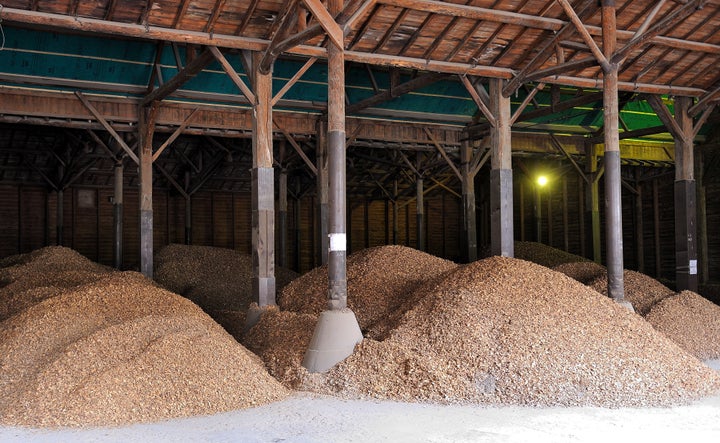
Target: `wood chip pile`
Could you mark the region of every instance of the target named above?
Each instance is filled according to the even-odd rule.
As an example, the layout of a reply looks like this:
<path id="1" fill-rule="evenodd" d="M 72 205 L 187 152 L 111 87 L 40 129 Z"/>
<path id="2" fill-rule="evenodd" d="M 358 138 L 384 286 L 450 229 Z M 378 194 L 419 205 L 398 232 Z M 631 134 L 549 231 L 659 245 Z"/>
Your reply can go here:
<path id="1" fill-rule="evenodd" d="M 416 305 L 397 319 L 387 318 L 389 333 L 384 341 L 365 339 L 351 356 L 326 374 L 308 374 L 299 368 L 284 372 L 297 374 L 294 386 L 340 396 L 429 402 L 538 405 L 655 406 L 686 402 L 720 390 L 720 376 L 684 351 L 638 316 L 584 285 L 562 274 L 523 260 L 494 257 L 457 268 L 422 290 L 423 295 Z M 304 352 L 307 336 L 284 335 L 285 341 L 303 348 L 296 355 Z M 382 265 L 383 274 L 393 274 L 396 263 L 388 262 Z M 254 334 L 270 334 L 262 319 Z M 288 314 L 282 321 L 291 325 L 292 317 Z"/>
<path id="2" fill-rule="evenodd" d="M 514 257 L 520 259 L 533 262 L 547 267 L 552 268 L 564 263 L 583 262 L 591 261 L 581 256 L 569 253 L 553 247 L 536 242 L 526 242 L 516 241 L 514 244 Z"/>
<path id="3" fill-rule="evenodd" d="M 245 334 L 243 344 L 262 358 L 269 373 L 290 388 L 298 387 L 298 381 L 304 372 L 301 366 L 304 354 L 309 345 L 315 329 L 318 319 L 316 315 L 282 311 L 275 307 L 268 307 L 263 313 L 258 325 Z"/>
<path id="4" fill-rule="evenodd" d="M 631 303 L 638 314 L 644 316 L 649 312 L 652 306 L 662 300 L 675 294 L 672 290 L 653 278 L 638 272 L 625 269 L 623 274 L 625 299 Z M 608 282 L 606 272 L 604 274 L 592 281 L 587 285 L 606 296 L 608 293 L 607 288 Z"/>
<path id="5" fill-rule="evenodd" d="M 19 265 L 16 271 L 49 286 L 57 279 L 64 287 L 54 288 L 54 296 L 32 304 L 0 324 L 0 424 L 37 427 L 115 425 L 213 413 L 258 405 L 284 398 L 289 392 L 265 371 L 260 360 L 237 342 L 192 302 L 158 287 L 140 274 L 132 272 L 107 272 L 92 282 L 66 287 L 63 277 L 68 270 L 33 276 L 33 270 L 48 268 L 41 263 L 45 258 L 78 265 L 85 270 L 95 266 L 87 260 L 79 260 L 77 254 L 64 248 L 50 248 Z"/>
<path id="6" fill-rule="evenodd" d="M 112 269 L 89 261 L 80 254 L 71 249 L 63 247 L 47 247 L 28 253 L 8 257 L 0 261 L 0 321 L 4 320 L 32 305 L 45 299 L 53 297 L 61 292 L 63 288 L 70 288 L 95 281 L 112 271 Z"/>
<path id="7" fill-rule="evenodd" d="M 155 266 L 154 279 L 164 287 L 193 301 L 231 332 L 239 325 L 244 325 L 245 314 L 250 304 L 254 301 L 252 295 L 252 281 L 253 269 L 251 256 L 231 249 L 203 246 L 192 246 L 172 244 L 159 251 L 155 258 Z M 275 267 L 276 287 L 278 291 L 299 275 L 295 272 L 281 267 Z"/>
<path id="8" fill-rule="evenodd" d="M 413 304 L 417 288 L 439 278 L 447 272 L 455 269 L 458 265 L 451 261 L 436 257 L 415 249 L 396 245 L 369 248 L 359 251 L 347 257 L 348 306 L 355 312 L 362 331 L 368 329 L 387 316 L 405 310 L 400 306 Z M 283 310 L 318 315 L 327 308 L 328 278 L 327 266 L 322 266 L 309 272 L 290 283 L 280 294 L 279 305 Z"/>
<path id="9" fill-rule="evenodd" d="M 553 270 L 560 272 L 584 284 L 590 284 L 598 278 L 606 275 L 606 267 L 591 261 L 586 261 L 584 262 L 568 262 L 552 267 Z"/>
<path id="10" fill-rule="evenodd" d="M 678 294 L 664 299 L 653 306 L 645 318 L 653 327 L 667 336 L 681 347 L 691 354 L 702 360 L 720 358 L 720 307 L 691 291 L 683 291 Z"/>

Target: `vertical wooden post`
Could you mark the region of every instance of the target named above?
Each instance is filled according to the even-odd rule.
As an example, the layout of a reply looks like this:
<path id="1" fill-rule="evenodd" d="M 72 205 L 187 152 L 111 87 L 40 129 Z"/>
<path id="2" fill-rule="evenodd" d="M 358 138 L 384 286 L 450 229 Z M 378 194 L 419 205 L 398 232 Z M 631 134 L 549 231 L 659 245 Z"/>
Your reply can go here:
<path id="1" fill-rule="evenodd" d="M 398 244 L 399 234 L 399 215 L 398 200 L 399 196 L 398 185 L 398 181 L 396 178 L 393 183 L 393 242 L 394 246 Z"/>
<path id="2" fill-rule="evenodd" d="M 327 152 L 328 148 L 327 143 L 327 125 L 323 120 L 318 120 L 317 125 L 317 150 L 316 159 L 317 174 L 316 179 L 317 187 L 318 217 L 319 255 L 318 260 L 319 264 L 324 265 L 328 263 L 328 244 L 329 202 L 328 159 Z"/>
<path id="3" fill-rule="evenodd" d="M 525 180 L 521 180 L 519 184 L 519 203 L 520 217 L 519 215 L 520 223 L 520 241 L 526 241 L 526 237 L 525 206 Z"/>
<path id="4" fill-rule="evenodd" d="M 547 202 L 547 219 L 548 245 L 553 246 L 554 239 L 553 235 L 554 223 L 553 225 L 552 200 L 553 198 L 551 188 L 547 188 L 547 194 L 546 198 Z"/>
<path id="5" fill-rule="evenodd" d="M 278 259 L 278 265 L 282 267 L 287 267 L 287 251 L 288 229 L 288 216 L 287 218 L 288 202 L 287 198 L 288 194 L 287 180 L 288 176 L 287 169 L 283 168 L 280 173 L 279 180 L 279 205 L 278 222 L 279 226 Z"/>
<path id="6" fill-rule="evenodd" d="M 347 304 L 346 260 L 347 248 L 346 223 L 346 163 L 345 92 L 344 51 L 333 44 L 328 44 L 328 133 L 327 137 L 328 149 L 329 179 L 329 253 L 328 257 L 329 271 L 329 308 L 333 310 L 340 310 L 346 308 Z M 331 14 L 339 13 L 343 7 L 343 0 L 328 0 L 328 9 Z"/>
<path id="7" fill-rule="evenodd" d="M 370 244 L 370 222 L 369 217 L 370 205 L 370 201 L 366 199 L 363 203 L 363 219 L 364 241 L 364 248 L 368 248 Z"/>
<path id="8" fill-rule="evenodd" d="M 64 192 L 62 188 L 58 188 L 57 192 L 56 221 L 56 243 L 59 247 L 63 245 L 64 223 Z"/>
<path id="9" fill-rule="evenodd" d="M 542 206 L 541 191 L 540 187 L 536 182 L 533 185 L 534 194 L 533 207 L 535 237 L 535 241 L 542 244 Z"/>
<path id="10" fill-rule="evenodd" d="M 253 107 L 253 127 L 252 150 L 253 157 L 252 178 L 252 239 L 253 261 L 253 295 L 260 308 L 275 304 L 274 249 L 274 181 L 273 158 L 272 115 L 272 70 L 264 75 L 258 68 L 262 58 L 262 54 L 256 52 L 253 56 L 254 82 L 254 91 L 257 100 Z"/>
<path id="11" fill-rule="evenodd" d="M 424 228 L 424 180 L 421 174 L 416 177 L 416 241 L 417 249 L 421 251 L 425 251 L 424 236 L 425 229 Z M 417 158 L 416 171 L 421 171 L 421 166 L 422 152 L 417 152 Z"/>
<path id="12" fill-rule="evenodd" d="M 354 313 L 347 308 L 347 273 L 346 264 L 347 246 L 346 223 L 347 212 L 346 195 L 346 158 L 344 49 L 330 42 L 328 46 L 328 138 L 329 192 L 329 242 L 328 265 L 329 295 L 328 310 L 322 312 L 303 360 L 303 366 L 311 372 L 324 372 L 353 353 L 355 347 L 363 338 Z M 327 0 L 328 12 L 334 16 L 343 10 L 343 0 Z"/>
<path id="13" fill-rule="evenodd" d="M 192 196 L 190 193 L 190 171 L 186 171 L 184 178 L 186 195 L 185 202 L 185 228 L 184 237 L 186 245 L 192 245 Z"/>
<path id="14" fill-rule="evenodd" d="M 653 195 L 653 218 L 654 240 L 655 270 L 655 277 L 659 279 L 662 275 L 661 259 L 661 249 L 660 226 L 659 197 L 659 188 L 657 179 L 653 179 L 652 185 Z"/>
<path id="15" fill-rule="evenodd" d="M 618 302 L 624 302 L 623 259 L 621 183 L 621 168 L 619 142 L 618 64 L 612 63 L 604 73 L 603 80 L 604 126 L 605 145 L 604 150 L 605 169 L 606 231 L 608 284 L 608 295 Z M 616 36 L 616 15 L 615 0 L 602 0 L 603 53 L 609 59 L 615 51 L 617 41 Z"/>
<path id="16" fill-rule="evenodd" d="M 295 194 L 297 197 L 295 201 L 294 213 L 295 229 L 294 241 L 296 254 L 295 257 L 295 269 L 297 272 L 301 272 L 302 264 L 302 259 L 301 255 L 302 249 L 302 242 L 301 217 L 302 217 L 300 193 L 301 189 L 301 179 L 298 174 L 295 181 Z"/>
<path id="17" fill-rule="evenodd" d="M 568 221 L 568 190 L 567 177 L 563 174 L 562 181 L 562 212 L 563 234 L 563 247 L 564 251 L 569 252 L 569 234 Z"/>
<path id="18" fill-rule="evenodd" d="M 461 145 L 461 153 L 462 194 L 463 204 L 464 235 L 466 242 L 466 257 L 467 262 L 472 262 L 476 261 L 478 256 L 477 249 L 477 237 L 475 191 L 475 174 L 471 169 L 471 162 L 473 155 L 473 145 L 468 141 L 463 141 Z"/>
<path id="19" fill-rule="evenodd" d="M 694 174 L 693 143 L 693 136 L 694 126 L 692 117 L 688 114 L 688 110 L 692 103 L 692 99 L 687 97 L 676 97 L 674 102 L 675 118 L 682 133 L 677 135 L 675 139 L 675 175 L 674 194 L 675 206 L 676 286 L 678 291 L 685 290 L 698 291 L 697 234 L 696 224 L 697 220 L 696 197 L 696 186 Z"/>
<path id="20" fill-rule="evenodd" d="M 635 204 L 635 221 L 636 233 L 635 231 L 636 248 L 637 270 L 642 273 L 645 273 L 644 250 L 644 228 L 643 205 L 643 188 L 642 184 L 639 180 L 639 170 L 636 176 L 638 179 L 636 187 Z"/>
<path id="21" fill-rule="evenodd" d="M 590 237 L 586 243 L 590 244 L 592 249 L 592 258 L 597 263 L 601 263 L 601 233 L 599 205 L 599 181 L 597 165 L 597 157 L 594 145 L 586 145 L 586 170 L 589 174 L 591 181 L 586 189 L 587 197 L 586 212 L 589 212 L 589 230 L 586 234 Z"/>
<path id="22" fill-rule="evenodd" d="M 123 184 L 123 180 L 124 168 L 121 160 L 115 162 L 114 169 L 114 183 L 113 206 L 114 246 L 113 250 L 114 256 L 114 267 L 121 270 L 123 263 Z"/>
<path id="23" fill-rule="evenodd" d="M 709 278 L 708 249 L 707 224 L 706 193 L 704 182 L 704 163 L 702 150 L 698 150 L 695 155 L 695 171 L 697 195 L 697 208 L 698 214 L 697 227 L 698 239 L 699 285 L 706 284 Z"/>
<path id="24" fill-rule="evenodd" d="M 584 181 L 581 177 L 578 181 L 578 209 L 577 214 L 579 222 L 579 232 L 580 254 L 583 257 L 587 257 L 586 239 L 585 226 L 586 222 L 585 199 L 585 188 Z"/>
<path id="25" fill-rule="evenodd" d="M 155 125 L 155 115 L 159 106 L 159 102 L 153 102 L 148 106 L 140 105 L 138 111 L 139 151 L 140 205 L 140 272 L 149 278 L 153 278 L 153 216 L 152 183 L 153 178 L 152 165 L 153 148 L 152 144 Z"/>
<path id="26" fill-rule="evenodd" d="M 491 243 L 491 254 L 496 255 L 514 257 L 514 252 L 512 164 L 511 151 L 511 126 L 510 119 L 511 115 L 510 98 L 503 96 L 502 92 L 505 82 L 501 79 L 490 79 L 490 110 L 496 121 L 496 125 L 491 128 L 491 160 L 490 183 Z"/>

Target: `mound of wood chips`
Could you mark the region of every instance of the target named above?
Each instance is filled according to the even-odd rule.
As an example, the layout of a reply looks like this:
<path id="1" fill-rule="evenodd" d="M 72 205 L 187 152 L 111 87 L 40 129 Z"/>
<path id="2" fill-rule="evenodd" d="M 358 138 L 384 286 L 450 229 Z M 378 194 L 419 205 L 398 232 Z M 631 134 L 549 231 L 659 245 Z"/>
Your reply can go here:
<path id="1" fill-rule="evenodd" d="M 583 262 L 591 261 L 583 257 L 569 253 L 538 242 L 526 242 L 516 241 L 514 244 L 514 257 L 552 268 L 564 263 Z"/>
<path id="2" fill-rule="evenodd" d="M 260 360 L 237 342 L 191 301 L 158 287 L 140 274 L 132 272 L 107 272 L 94 281 L 72 287 L 54 287 L 54 295 L 29 306 L 0 324 L 0 424 L 37 427 L 115 425 L 213 413 L 258 405 L 284 398 L 289 392 L 265 371 Z M 69 263 L 78 257 L 66 249 L 53 249 L 38 255 L 24 265 L 29 279 L 33 269 L 48 268 L 41 263 L 47 254 L 52 260 L 66 254 Z M 51 287 L 55 278 L 62 282 L 65 271 L 35 277 Z M 85 259 L 74 263 L 87 270 L 95 265 Z"/>
<path id="3" fill-rule="evenodd" d="M 55 296 L 64 288 L 70 288 L 95 281 L 113 270 L 112 269 L 90 261 L 74 250 L 64 247 L 47 247 L 25 254 L 8 257 L 0 261 L 0 321 L 5 320 L 35 303 Z"/>
<path id="4" fill-rule="evenodd" d="M 607 272 L 605 267 L 592 261 L 587 261 L 583 262 L 568 262 L 552 267 L 553 270 L 560 272 L 584 284 L 589 284 L 598 278 L 606 274 Z"/>
<path id="5" fill-rule="evenodd" d="M 664 334 L 688 352 L 702 360 L 720 358 L 720 307 L 692 291 L 683 291 L 678 294 L 664 299 L 653 306 L 645 318 L 653 327 Z"/>
<path id="6" fill-rule="evenodd" d="M 279 380 L 285 385 L 292 388 L 296 387 L 300 376 L 301 366 L 304 354 L 309 345 L 317 323 L 317 316 L 310 314 L 305 314 L 279 310 L 278 306 L 270 306 L 265 309 L 258 324 L 244 335 L 243 344 L 249 349 L 261 357 L 269 373 Z"/>
<path id="7" fill-rule="evenodd" d="M 672 290 L 653 278 L 644 274 L 626 269 L 623 274 L 625 299 L 631 303 L 636 312 L 640 315 L 645 316 L 655 304 L 662 300 L 675 294 Z M 605 273 L 589 283 L 588 286 L 605 295 L 608 294 L 607 288 L 608 282 L 606 273 Z"/>
<path id="8" fill-rule="evenodd" d="M 205 246 L 192 246 L 173 244 L 162 248 L 155 257 L 155 266 L 154 279 L 164 287 L 193 301 L 231 332 L 244 323 L 246 311 L 253 301 L 252 292 L 252 283 L 253 269 L 251 256 L 229 249 Z M 298 276 L 296 272 L 280 267 L 275 267 L 276 291 L 281 289 Z"/>
<path id="9" fill-rule="evenodd" d="M 456 268 L 424 290 L 419 302 L 397 319 L 387 318 L 389 333 L 384 341 L 365 339 L 351 356 L 325 374 L 308 374 L 300 368 L 292 369 L 298 378 L 294 386 L 340 396 L 429 402 L 538 405 L 653 406 L 683 403 L 720 390 L 720 376 L 684 351 L 638 316 L 584 285 L 562 274 L 522 260 L 494 257 Z M 304 348 L 307 344 L 288 333 L 286 340 Z M 393 274 L 395 263 L 383 264 L 384 273 Z M 290 324 L 290 316 L 282 320 Z M 263 328 L 262 320 L 255 328 Z"/>
<path id="10" fill-rule="evenodd" d="M 455 269 L 458 265 L 451 261 L 436 257 L 418 250 L 398 245 L 391 245 L 365 249 L 347 256 L 347 271 L 348 305 L 356 315 L 361 329 L 366 330 L 390 314 L 403 311 L 401 306 L 413 303 L 416 289 L 437 279 L 447 272 Z M 307 273 L 292 282 L 284 288 L 279 297 L 279 305 L 283 310 L 318 315 L 327 308 L 328 278 L 328 266 L 322 266 Z"/>

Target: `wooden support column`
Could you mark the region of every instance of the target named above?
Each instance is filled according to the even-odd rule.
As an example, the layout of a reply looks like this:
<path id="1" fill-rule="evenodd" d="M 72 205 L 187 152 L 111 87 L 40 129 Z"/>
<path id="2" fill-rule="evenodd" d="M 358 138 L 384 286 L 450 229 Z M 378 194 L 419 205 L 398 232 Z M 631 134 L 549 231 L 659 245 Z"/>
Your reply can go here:
<path id="1" fill-rule="evenodd" d="M 329 182 L 327 134 L 327 123 L 318 119 L 317 128 L 317 148 L 316 161 L 317 175 L 316 175 L 318 212 L 319 248 L 318 252 L 319 258 L 318 262 L 322 265 L 326 265 L 328 261 L 329 221 Z"/>
<path id="2" fill-rule="evenodd" d="M 272 69 L 263 75 L 258 68 L 261 62 L 262 54 L 256 53 L 253 57 L 253 66 L 255 71 L 252 77 L 256 101 L 253 106 L 253 125 L 252 148 L 253 163 L 252 172 L 252 240 L 253 262 L 253 298 L 261 308 L 275 304 L 274 247 L 274 189 L 272 115 Z"/>
<path id="3" fill-rule="evenodd" d="M 685 290 L 698 291 L 697 231 L 696 186 L 694 174 L 693 144 L 694 132 L 693 120 L 688 111 L 692 103 L 692 99 L 687 97 L 676 97 L 674 105 L 675 111 L 675 119 L 681 133 L 675 137 L 675 183 L 674 187 L 675 221 L 676 290 Z"/>
<path id="4" fill-rule="evenodd" d="M 563 250 L 567 253 L 569 250 L 569 233 L 568 224 L 569 220 L 568 215 L 568 188 L 567 177 L 563 175 L 562 180 L 562 212 L 563 234 Z"/>
<path id="5" fill-rule="evenodd" d="M 477 246 L 476 204 L 475 199 L 475 177 L 476 175 L 471 166 L 471 162 L 473 157 L 473 147 L 470 142 L 464 141 L 461 146 L 461 164 L 462 190 L 464 229 L 464 235 L 466 242 L 466 259 L 468 263 L 476 261 L 478 257 Z"/>
<path id="6" fill-rule="evenodd" d="M 57 202 L 56 205 L 56 245 L 61 246 L 63 245 L 64 226 L 64 187 L 65 165 L 61 162 L 58 166 L 58 181 L 56 187 Z"/>
<path id="7" fill-rule="evenodd" d="M 303 366 L 311 372 L 325 372 L 352 354 L 357 343 L 363 340 L 363 336 L 354 313 L 347 306 L 347 277 L 346 260 L 348 239 L 346 233 L 347 208 L 346 199 L 346 149 L 345 112 L 345 82 L 343 36 L 342 30 L 338 36 L 329 32 L 332 41 L 328 45 L 328 141 L 329 195 L 328 308 L 320 314 L 317 325 L 303 360 Z M 327 0 L 327 12 L 318 0 L 303 0 L 326 31 L 337 27 L 333 18 L 343 10 L 343 0 Z"/>
<path id="8" fill-rule="evenodd" d="M 542 244 L 542 207 L 541 190 L 540 186 L 536 182 L 533 185 L 534 194 L 533 205 L 534 227 L 534 233 L 535 241 Z"/>
<path id="9" fill-rule="evenodd" d="M 416 241 L 417 249 L 421 251 L 425 251 L 424 236 L 424 182 L 423 175 L 418 174 L 416 177 Z M 418 152 L 417 163 L 416 169 L 420 171 L 420 165 L 422 153 Z"/>
<path id="10" fill-rule="evenodd" d="M 288 194 L 288 189 L 287 184 L 288 174 L 287 169 L 283 168 L 280 173 L 279 180 L 279 205 L 278 222 L 279 226 L 278 259 L 278 265 L 282 267 L 287 267 L 287 250 L 288 228 L 288 219 L 287 215 L 288 207 L 288 202 L 287 198 Z"/>
<path id="11" fill-rule="evenodd" d="M 140 272 L 149 278 L 153 278 L 153 212 L 152 189 L 153 173 L 152 175 L 153 148 L 152 144 L 155 124 L 155 115 L 160 102 L 150 102 L 147 106 L 139 105 L 138 112 L 139 152 L 140 206 Z"/>
<path id="12" fill-rule="evenodd" d="M 504 97 L 502 93 L 505 83 L 503 79 L 490 79 L 490 110 L 495 119 L 496 123 L 491 129 L 491 161 L 490 184 L 491 242 L 491 254 L 496 255 L 513 257 L 514 253 L 512 164 L 511 153 L 511 110 L 509 97 Z"/>
<path id="13" fill-rule="evenodd" d="M 657 179 L 653 179 L 652 185 L 653 195 L 653 217 L 654 239 L 655 270 L 655 277 L 660 279 L 662 272 L 661 250 L 660 227 L 659 195 L 659 187 Z"/>
<path id="14" fill-rule="evenodd" d="M 394 246 L 398 244 L 399 236 L 399 209 L 398 200 L 399 196 L 398 185 L 398 181 L 396 178 L 393 182 L 393 242 Z"/>
<path id="15" fill-rule="evenodd" d="M 697 225 L 698 241 L 699 281 L 699 285 L 706 284 L 709 279 L 708 248 L 707 225 L 706 190 L 704 183 L 704 163 L 702 150 L 698 150 L 695 154 L 695 170 L 697 197 L 697 208 L 698 216 Z"/>
<path id="16" fill-rule="evenodd" d="M 636 230 L 635 234 L 637 267 L 638 272 L 645 273 L 644 248 L 644 226 L 643 203 L 643 188 L 642 183 L 638 181 L 636 186 L 635 205 L 635 226 Z"/>
<path id="17" fill-rule="evenodd" d="M 114 166 L 114 191 L 112 203 L 113 207 L 114 245 L 113 250 L 114 258 L 113 262 L 116 269 L 121 269 L 123 264 L 123 180 L 124 168 L 122 160 L 117 160 Z"/>
<path id="18" fill-rule="evenodd" d="M 617 63 L 608 63 L 603 65 L 604 141 L 605 181 L 606 233 L 608 284 L 608 295 L 617 302 L 624 302 L 623 259 L 621 183 L 621 168 L 619 142 L 619 128 L 618 67 Z M 616 13 L 615 0 L 602 0 L 601 6 L 602 14 L 603 54 L 608 60 L 615 51 L 617 41 L 616 28 Z"/>
<path id="19" fill-rule="evenodd" d="M 190 192 L 190 171 L 186 171 L 185 174 L 185 226 L 184 237 L 186 245 L 192 245 L 192 195 Z"/>
<path id="20" fill-rule="evenodd" d="M 590 178 L 590 182 L 586 188 L 586 203 L 585 207 L 587 212 L 586 221 L 590 223 L 586 231 L 587 235 L 586 243 L 591 246 L 592 256 L 593 261 L 597 263 L 601 263 L 601 233 L 599 203 L 599 177 L 597 165 L 597 156 L 593 145 L 586 145 L 586 171 Z"/>
<path id="21" fill-rule="evenodd" d="M 63 245 L 64 221 L 64 192 L 62 188 L 59 188 L 56 193 L 57 195 L 56 220 L 56 243 L 59 247 Z"/>
<path id="22" fill-rule="evenodd" d="M 343 49 L 331 44 L 328 48 L 328 132 L 327 136 L 328 150 L 329 180 L 329 248 L 328 258 L 329 270 L 329 309 L 334 310 L 343 310 L 347 305 L 346 257 L 347 251 L 346 220 L 346 152 L 345 145 L 346 141 L 345 118 L 345 81 Z M 342 0 L 329 0 L 330 13 L 338 13 L 342 8 Z"/>

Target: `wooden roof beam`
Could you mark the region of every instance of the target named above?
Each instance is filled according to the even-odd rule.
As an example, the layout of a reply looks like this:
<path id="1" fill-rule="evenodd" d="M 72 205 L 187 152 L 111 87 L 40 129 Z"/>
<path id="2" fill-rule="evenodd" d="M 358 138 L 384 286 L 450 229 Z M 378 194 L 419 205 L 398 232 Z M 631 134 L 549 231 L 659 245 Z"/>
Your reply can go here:
<path id="1" fill-rule="evenodd" d="M 611 71 L 611 67 L 609 62 L 598 45 L 594 40 L 585 25 L 567 0 L 555 0 L 561 5 L 567 16 L 568 16 L 583 40 L 587 45 L 594 56 L 605 72 Z"/>
<path id="2" fill-rule="evenodd" d="M 447 74 L 428 73 L 417 77 L 404 83 L 395 86 L 381 92 L 373 96 L 355 103 L 351 104 L 346 107 L 346 114 L 351 114 L 359 112 L 369 107 L 374 106 L 400 96 L 420 89 L 447 77 Z"/>
<path id="3" fill-rule="evenodd" d="M 695 117 L 701 112 L 709 106 L 710 106 L 715 102 L 720 101 L 720 84 L 712 91 L 705 96 L 700 99 L 696 104 L 689 108 L 688 113 L 691 117 Z"/>
<path id="4" fill-rule="evenodd" d="M 536 71 L 538 67 L 547 61 L 554 54 L 556 43 L 569 36 L 574 28 L 572 24 L 568 23 L 543 44 L 538 52 L 524 68 L 507 84 L 503 90 L 503 97 L 509 97 L 519 88 L 521 84 L 527 81 L 527 77 Z M 585 19 L 598 8 L 596 0 L 586 0 L 578 6 L 579 15 L 581 19 Z"/>
<path id="5" fill-rule="evenodd" d="M 154 101 L 161 101 L 175 91 L 205 68 L 213 59 L 212 52 L 207 49 L 189 63 L 171 79 L 166 82 L 162 85 L 148 94 L 141 100 L 140 105 L 145 106 Z"/>
<path id="6" fill-rule="evenodd" d="M 666 32 L 677 24 L 697 11 L 706 0 L 690 0 L 687 4 L 677 9 L 648 29 L 643 32 L 637 31 L 631 40 L 621 48 L 615 51 L 611 58 L 611 63 L 620 63 L 634 50 L 648 43 L 662 32 Z M 642 25 L 649 25 L 648 21 Z"/>
<path id="7" fill-rule="evenodd" d="M 477 20 L 518 25 L 527 27 L 557 31 L 566 23 L 562 20 L 500 10 L 477 7 L 434 0 L 377 0 L 378 3 L 397 7 L 404 8 L 436 14 L 460 17 Z"/>

